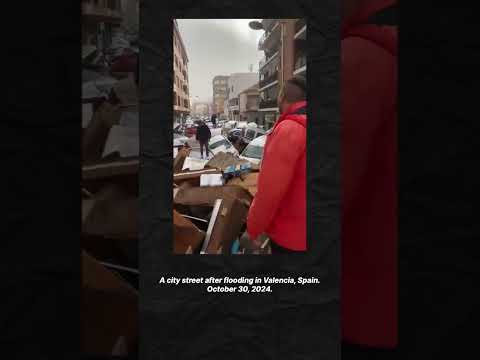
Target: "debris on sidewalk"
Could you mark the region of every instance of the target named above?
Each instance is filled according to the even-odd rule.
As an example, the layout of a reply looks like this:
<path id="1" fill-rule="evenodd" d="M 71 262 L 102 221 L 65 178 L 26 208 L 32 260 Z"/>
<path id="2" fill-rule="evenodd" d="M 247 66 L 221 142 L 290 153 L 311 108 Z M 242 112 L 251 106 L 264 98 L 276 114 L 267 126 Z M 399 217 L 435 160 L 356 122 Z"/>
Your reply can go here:
<path id="1" fill-rule="evenodd" d="M 190 248 L 190 251 L 196 251 L 205 237 L 205 233 L 194 225 L 192 221 L 185 217 L 179 214 L 177 211 L 173 210 L 174 236 L 174 254 L 185 254 Z"/>
<path id="2" fill-rule="evenodd" d="M 202 174 L 222 174 L 222 172 L 216 169 L 204 169 L 202 170 L 192 171 L 188 171 L 180 172 L 173 175 L 174 179 L 173 180 L 175 184 L 180 185 L 184 182 L 188 182 L 189 183 L 193 186 L 200 186 L 200 178 Z"/>
<path id="3" fill-rule="evenodd" d="M 197 159 L 190 157 L 186 157 L 183 166 L 181 170 L 189 170 L 193 171 L 200 170 L 204 169 L 205 166 L 208 161 L 209 160 Z"/>
<path id="4" fill-rule="evenodd" d="M 255 195 L 257 191 L 257 185 L 258 175 L 260 175 L 256 172 L 254 172 L 238 177 L 233 178 L 226 183 L 229 185 L 237 185 L 249 191 L 252 196 L 256 196 Z"/>
<path id="5" fill-rule="evenodd" d="M 123 338 L 124 352 L 129 353 L 136 347 L 138 340 L 138 292 L 123 279 L 83 250 L 81 259 L 82 277 L 81 317 L 82 321 L 82 346 L 85 353 L 94 356 L 109 357 L 119 338 Z"/>
<path id="6" fill-rule="evenodd" d="M 225 152 L 218 152 L 213 158 L 209 160 L 205 166 L 205 168 L 215 168 L 224 171 L 231 166 L 235 166 L 243 164 L 247 164 L 250 165 L 250 162 L 247 160 L 243 160 L 236 157 L 231 153 Z"/>
<path id="7" fill-rule="evenodd" d="M 201 187 L 205 187 L 210 186 L 210 187 L 219 186 L 223 186 L 225 181 L 224 182 L 223 174 L 202 174 L 200 177 L 200 185 Z"/>
<path id="8" fill-rule="evenodd" d="M 91 33 L 82 47 L 82 169 L 81 190 L 82 194 L 81 235 L 83 283 L 82 300 L 82 337 L 84 354 L 96 357 L 129 356 L 134 354 L 138 347 L 138 297 L 137 290 L 139 286 L 138 257 L 138 179 L 140 164 L 139 158 L 138 49 L 133 46 L 131 35 L 127 34 L 122 25 L 106 37 Z M 138 33 L 138 29 L 132 28 L 133 33 Z"/>
<path id="9" fill-rule="evenodd" d="M 191 151 L 191 148 L 184 146 L 177 150 L 177 151 L 173 164 L 173 170 L 174 174 L 178 173 L 183 170 L 184 170 L 184 164 L 189 155 Z"/>

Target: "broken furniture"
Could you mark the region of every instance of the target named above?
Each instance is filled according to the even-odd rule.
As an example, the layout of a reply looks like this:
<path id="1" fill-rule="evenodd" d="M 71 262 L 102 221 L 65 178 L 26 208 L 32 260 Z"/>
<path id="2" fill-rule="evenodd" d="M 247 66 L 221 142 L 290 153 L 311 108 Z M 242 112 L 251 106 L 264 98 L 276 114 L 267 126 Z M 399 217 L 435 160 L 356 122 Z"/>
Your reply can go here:
<path id="1" fill-rule="evenodd" d="M 134 350 L 138 341 L 138 292 L 133 288 L 118 275 L 104 266 L 83 250 L 81 259 L 82 265 L 82 295 L 81 308 L 82 330 L 82 346 L 84 353 L 93 356 L 109 357 L 119 353 L 119 347 L 123 348 L 120 355 L 126 355 Z"/>

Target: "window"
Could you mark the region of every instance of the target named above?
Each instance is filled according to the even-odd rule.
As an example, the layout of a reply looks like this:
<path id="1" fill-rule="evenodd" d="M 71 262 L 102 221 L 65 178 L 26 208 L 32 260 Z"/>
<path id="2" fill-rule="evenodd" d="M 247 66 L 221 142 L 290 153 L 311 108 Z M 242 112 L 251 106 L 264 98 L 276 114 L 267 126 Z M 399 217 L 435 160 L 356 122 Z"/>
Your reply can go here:
<path id="1" fill-rule="evenodd" d="M 223 139 L 214 143 L 208 146 L 212 150 L 223 145 L 224 146 L 228 149 L 229 148 L 232 146 L 230 142 L 223 138 Z"/>
<path id="2" fill-rule="evenodd" d="M 249 144 L 245 149 L 242 154 L 242 156 L 250 158 L 259 159 L 261 159 L 263 155 L 264 146 L 258 146 Z"/>
<path id="3" fill-rule="evenodd" d="M 250 129 L 248 130 L 247 131 L 245 135 L 245 139 L 246 138 L 249 140 L 253 140 L 255 137 L 255 130 Z"/>

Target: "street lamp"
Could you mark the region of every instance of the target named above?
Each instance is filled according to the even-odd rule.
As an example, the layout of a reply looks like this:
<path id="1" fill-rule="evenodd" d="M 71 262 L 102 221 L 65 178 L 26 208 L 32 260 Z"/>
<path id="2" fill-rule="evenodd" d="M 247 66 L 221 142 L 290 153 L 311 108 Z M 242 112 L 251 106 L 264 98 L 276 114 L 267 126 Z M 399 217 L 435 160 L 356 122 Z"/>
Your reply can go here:
<path id="1" fill-rule="evenodd" d="M 264 29 L 263 24 L 261 22 L 257 21 L 252 21 L 250 22 L 249 23 L 249 27 L 253 30 L 260 30 Z"/>

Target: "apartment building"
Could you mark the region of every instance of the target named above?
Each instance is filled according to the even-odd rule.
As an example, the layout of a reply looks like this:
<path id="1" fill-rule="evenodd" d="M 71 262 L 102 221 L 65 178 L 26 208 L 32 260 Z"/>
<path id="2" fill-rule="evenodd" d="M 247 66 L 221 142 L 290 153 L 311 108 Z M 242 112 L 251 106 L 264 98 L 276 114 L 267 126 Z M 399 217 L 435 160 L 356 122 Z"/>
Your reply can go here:
<path id="1" fill-rule="evenodd" d="M 235 73 L 230 75 L 228 81 L 227 91 L 228 109 L 228 120 L 240 121 L 240 117 L 239 96 L 241 92 L 249 88 L 258 82 L 258 73 L 254 72 L 247 73 Z"/>
<path id="2" fill-rule="evenodd" d="M 259 122 L 259 99 L 260 101 L 259 92 L 259 88 L 257 83 L 243 91 L 239 95 L 239 105 L 240 117 L 241 121 L 254 122 L 258 124 Z"/>
<path id="3" fill-rule="evenodd" d="M 173 75 L 173 100 L 174 116 L 173 123 L 180 122 L 190 113 L 190 98 L 189 91 L 188 68 L 188 59 L 187 52 L 178 28 L 178 24 L 176 20 L 174 20 L 173 45 L 173 55 L 174 53 L 173 66 L 174 70 Z"/>
<path id="4" fill-rule="evenodd" d="M 213 112 L 219 114 L 224 114 L 224 103 L 227 98 L 228 76 L 219 75 L 214 77 L 212 81 L 213 93 Z"/>
<path id="5" fill-rule="evenodd" d="M 263 19 L 261 23 L 264 33 L 259 41 L 258 49 L 264 52 L 264 57 L 259 64 L 259 84 L 260 102 L 259 107 L 260 117 L 259 122 L 267 129 L 271 128 L 279 115 L 279 111 L 277 101 L 279 90 L 283 82 L 298 74 L 306 75 L 306 23 L 304 19 Z"/>
<path id="6" fill-rule="evenodd" d="M 206 102 L 196 102 L 192 104 L 191 109 L 192 109 L 191 113 L 195 115 L 201 116 L 205 116 L 210 115 L 210 104 Z"/>
<path id="7" fill-rule="evenodd" d="M 123 19 L 121 0 L 82 0 L 82 46 L 94 46 L 101 51 L 105 51 L 112 43 L 112 36 L 115 30 L 121 26 Z"/>

